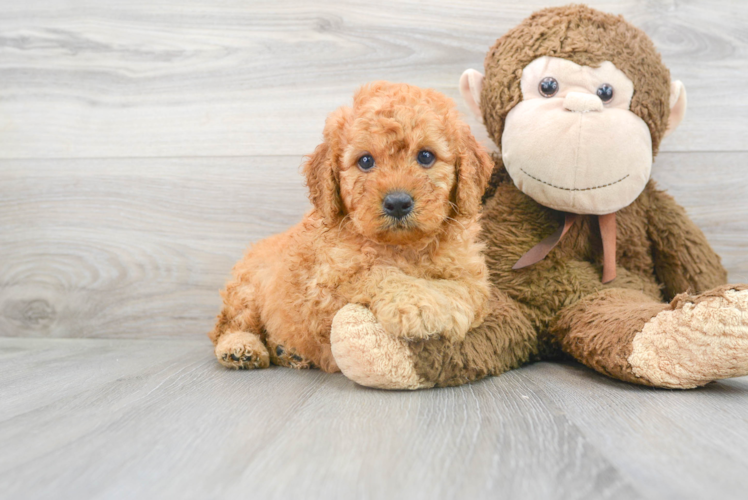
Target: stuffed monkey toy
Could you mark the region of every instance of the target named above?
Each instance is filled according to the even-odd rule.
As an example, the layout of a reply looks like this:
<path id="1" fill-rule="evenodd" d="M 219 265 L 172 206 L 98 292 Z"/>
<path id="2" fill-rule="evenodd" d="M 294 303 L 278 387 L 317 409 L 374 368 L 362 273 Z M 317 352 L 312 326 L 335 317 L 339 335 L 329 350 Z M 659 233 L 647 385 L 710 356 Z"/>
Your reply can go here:
<path id="1" fill-rule="evenodd" d="M 648 35 L 619 17 L 576 5 L 538 11 L 499 39 L 485 57 L 485 77 L 472 69 L 464 73 L 459 86 L 471 109 L 480 116 L 499 149 L 482 216 L 483 237 L 493 290 L 491 312 L 484 322 L 456 344 L 438 336 L 411 342 L 386 333 L 366 308 L 351 303 L 334 317 L 331 340 L 333 354 L 344 375 L 363 385 L 396 390 L 457 385 L 498 374 L 535 360 L 569 356 L 602 374 L 631 383 L 664 388 L 694 388 L 722 378 L 748 375 L 748 286 L 725 285 L 727 273 L 704 236 L 678 204 L 650 180 L 651 165 L 662 139 L 674 130 L 686 112 L 686 93 L 682 84 L 672 79 Z"/>

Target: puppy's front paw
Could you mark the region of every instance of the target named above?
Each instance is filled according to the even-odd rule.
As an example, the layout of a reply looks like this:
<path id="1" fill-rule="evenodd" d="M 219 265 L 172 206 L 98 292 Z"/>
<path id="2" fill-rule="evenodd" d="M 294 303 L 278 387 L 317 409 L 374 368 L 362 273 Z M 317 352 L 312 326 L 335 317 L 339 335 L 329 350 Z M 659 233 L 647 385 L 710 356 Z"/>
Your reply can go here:
<path id="1" fill-rule="evenodd" d="M 376 298 L 371 305 L 371 310 L 386 331 L 393 335 L 407 339 L 420 340 L 440 336 L 453 341 L 463 340 L 475 316 L 459 309 L 443 293 L 424 287 L 417 290 L 407 290 L 402 293 Z"/>
<path id="2" fill-rule="evenodd" d="M 233 331 L 224 334 L 219 338 L 215 348 L 215 354 L 220 364 L 228 368 L 241 369 L 267 368 L 269 365 L 269 355 L 267 350 L 258 335 L 249 332 L 239 331 Z"/>

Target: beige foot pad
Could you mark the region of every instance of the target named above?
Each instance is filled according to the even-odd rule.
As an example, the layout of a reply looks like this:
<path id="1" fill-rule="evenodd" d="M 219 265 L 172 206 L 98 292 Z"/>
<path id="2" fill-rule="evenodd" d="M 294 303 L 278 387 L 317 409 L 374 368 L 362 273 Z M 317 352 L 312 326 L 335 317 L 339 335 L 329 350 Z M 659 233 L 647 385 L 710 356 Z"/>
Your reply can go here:
<path id="1" fill-rule="evenodd" d="M 267 368 L 269 365 L 269 355 L 267 350 L 258 335 L 249 332 L 237 331 L 224 333 L 219 339 L 215 347 L 215 354 L 219 362 L 223 365 L 229 368 L 240 369 L 246 369 Z"/>
<path id="2" fill-rule="evenodd" d="M 414 369 L 413 356 L 405 341 L 387 333 L 379 323 L 369 309 L 361 305 L 349 304 L 342 308 L 333 319 L 331 334 L 332 353 L 338 366 L 345 376 L 363 386 L 387 389 L 416 389 L 432 387 L 432 383 L 424 383 Z"/>
<path id="3" fill-rule="evenodd" d="M 727 289 L 717 294 L 710 293 L 678 305 L 676 309 L 663 311 L 646 323 L 641 332 L 636 335 L 633 341 L 633 350 L 628 360 L 634 374 L 649 381 L 655 386 L 671 388 L 691 388 L 700 386 L 714 380 L 748 375 L 748 290 L 735 290 Z"/>

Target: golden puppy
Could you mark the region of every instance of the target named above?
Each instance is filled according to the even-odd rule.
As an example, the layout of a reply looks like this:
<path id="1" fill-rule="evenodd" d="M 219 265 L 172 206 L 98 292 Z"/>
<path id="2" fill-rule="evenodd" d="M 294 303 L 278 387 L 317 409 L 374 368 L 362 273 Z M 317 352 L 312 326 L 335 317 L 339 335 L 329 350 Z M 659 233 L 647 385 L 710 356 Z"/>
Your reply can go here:
<path id="1" fill-rule="evenodd" d="M 366 305 L 390 334 L 413 340 L 438 335 L 457 340 L 484 319 L 489 293 L 487 271 L 478 241 L 480 200 L 493 167 L 492 160 L 472 136 L 468 126 L 460 120 L 451 100 L 437 92 L 408 85 L 379 82 L 363 86 L 354 97 L 353 107 L 342 107 L 327 117 L 323 141 L 303 165 L 313 208 L 296 227 L 253 245 L 233 269 L 234 278 L 222 293 L 224 306 L 210 335 L 219 363 L 231 368 L 265 368 L 271 363 L 299 368 L 315 366 L 329 372 L 339 371 L 330 348 L 330 330 L 334 314 L 349 302 Z"/>

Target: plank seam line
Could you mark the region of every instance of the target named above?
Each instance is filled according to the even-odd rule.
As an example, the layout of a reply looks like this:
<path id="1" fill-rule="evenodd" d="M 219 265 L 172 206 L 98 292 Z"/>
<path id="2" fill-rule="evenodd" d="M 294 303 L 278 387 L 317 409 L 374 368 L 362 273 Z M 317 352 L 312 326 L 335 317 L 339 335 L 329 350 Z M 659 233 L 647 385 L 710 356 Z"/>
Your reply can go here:
<path id="1" fill-rule="evenodd" d="M 158 159 L 165 160 L 209 159 L 216 159 L 229 158 L 233 159 L 250 158 L 277 158 L 288 157 L 295 158 L 310 155 L 311 151 L 307 153 L 287 154 L 268 154 L 246 155 L 205 155 L 183 156 L 104 156 L 58 157 L 14 157 L 0 158 L 0 162 L 7 162 L 12 161 L 16 162 L 29 161 L 74 161 L 97 160 L 154 160 Z M 704 150 L 682 151 L 662 151 L 661 149 L 660 154 L 674 155 L 691 154 L 703 154 L 726 153 L 735 154 L 744 153 L 748 153 L 748 150 Z"/>

